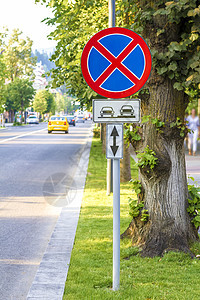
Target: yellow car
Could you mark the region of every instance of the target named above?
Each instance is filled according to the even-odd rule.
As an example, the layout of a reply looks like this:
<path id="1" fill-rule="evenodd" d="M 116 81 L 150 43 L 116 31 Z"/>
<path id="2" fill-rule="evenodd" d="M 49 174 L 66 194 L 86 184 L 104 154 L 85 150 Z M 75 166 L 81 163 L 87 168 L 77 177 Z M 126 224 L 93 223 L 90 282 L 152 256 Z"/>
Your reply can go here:
<path id="1" fill-rule="evenodd" d="M 66 117 L 64 116 L 51 116 L 48 123 L 48 133 L 51 133 L 53 131 L 65 131 L 63 132 L 68 133 L 68 131 L 69 125 Z"/>

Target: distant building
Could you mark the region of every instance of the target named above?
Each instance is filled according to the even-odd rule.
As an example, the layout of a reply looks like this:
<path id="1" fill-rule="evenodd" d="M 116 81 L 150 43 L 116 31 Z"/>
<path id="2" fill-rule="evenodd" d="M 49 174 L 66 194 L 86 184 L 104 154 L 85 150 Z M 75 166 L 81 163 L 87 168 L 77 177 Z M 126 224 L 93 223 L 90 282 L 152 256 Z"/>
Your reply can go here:
<path id="1" fill-rule="evenodd" d="M 36 64 L 36 66 L 34 70 L 35 78 L 33 86 L 36 90 L 42 89 L 46 89 L 45 88 L 48 84 L 46 77 L 44 76 L 45 72 L 44 68 L 41 61 L 40 62 Z"/>

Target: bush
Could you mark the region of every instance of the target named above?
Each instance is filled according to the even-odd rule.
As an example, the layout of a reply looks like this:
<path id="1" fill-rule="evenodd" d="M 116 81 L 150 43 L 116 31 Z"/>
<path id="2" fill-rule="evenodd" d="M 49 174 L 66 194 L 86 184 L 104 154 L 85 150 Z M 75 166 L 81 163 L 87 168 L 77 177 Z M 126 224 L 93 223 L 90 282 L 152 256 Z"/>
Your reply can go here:
<path id="1" fill-rule="evenodd" d="M 100 138 L 100 127 L 97 127 L 93 129 L 93 134 L 95 138 Z"/>
<path id="2" fill-rule="evenodd" d="M 13 126 L 21 126 L 23 125 L 19 122 L 15 121 L 13 124 Z"/>

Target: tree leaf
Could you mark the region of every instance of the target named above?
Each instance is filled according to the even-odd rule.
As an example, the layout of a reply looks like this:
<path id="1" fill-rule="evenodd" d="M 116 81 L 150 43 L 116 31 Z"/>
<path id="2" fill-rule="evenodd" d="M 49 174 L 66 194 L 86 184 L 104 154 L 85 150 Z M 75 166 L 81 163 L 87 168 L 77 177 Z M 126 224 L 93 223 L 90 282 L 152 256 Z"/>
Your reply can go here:
<path id="1" fill-rule="evenodd" d="M 173 85 L 174 89 L 180 90 L 179 91 L 183 90 L 183 85 L 181 83 L 177 82 Z"/>

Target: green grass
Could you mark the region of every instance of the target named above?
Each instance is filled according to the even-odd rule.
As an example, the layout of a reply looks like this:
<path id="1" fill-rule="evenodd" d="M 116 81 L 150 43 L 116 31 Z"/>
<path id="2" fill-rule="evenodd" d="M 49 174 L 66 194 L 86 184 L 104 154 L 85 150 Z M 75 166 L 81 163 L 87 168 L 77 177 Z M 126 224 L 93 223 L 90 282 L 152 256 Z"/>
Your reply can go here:
<path id="1" fill-rule="evenodd" d="M 73 250 L 63 299 L 76 300 L 81 299 L 147 299 L 196 299 L 200 299 L 200 261 L 196 259 L 191 259 L 187 254 L 170 252 L 163 257 L 147 258 L 141 258 L 137 248 L 131 246 L 131 242 L 128 240 L 121 241 L 121 259 L 120 282 L 120 290 L 116 292 L 112 292 L 112 196 L 106 196 L 106 160 L 101 151 L 101 143 L 95 138 L 92 145 L 86 184 L 78 226 Z M 132 193 L 130 183 L 121 183 L 121 234 L 127 228 L 131 220 L 128 211 L 128 198 Z M 192 247 L 196 254 L 200 253 L 200 245 L 197 243 Z M 137 177 L 137 170 L 132 167 L 132 176 Z"/>

